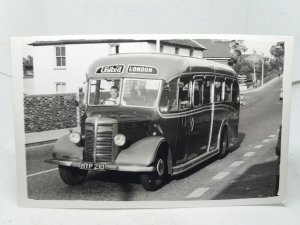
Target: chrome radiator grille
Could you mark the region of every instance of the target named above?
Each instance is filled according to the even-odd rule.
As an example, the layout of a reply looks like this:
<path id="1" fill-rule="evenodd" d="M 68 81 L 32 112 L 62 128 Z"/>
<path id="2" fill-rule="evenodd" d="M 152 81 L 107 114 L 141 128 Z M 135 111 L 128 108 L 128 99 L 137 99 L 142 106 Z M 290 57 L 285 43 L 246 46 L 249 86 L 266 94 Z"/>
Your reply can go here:
<path id="1" fill-rule="evenodd" d="M 85 134 L 85 144 L 83 154 L 83 161 L 89 162 L 93 162 L 94 160 L 94 129 L 94 125 L 88 124 L 90 125 L 86 125 Z"/>
<path id="2" fill-rule="evenodd" d="M 97 126 L 96 133 L 95 135 L 95 131 L 94 124 L 86 124 L 85 135 L 85 145 L 83 153 L 83 161 L 90 162 L 111 162 L 112 160 L 113 138 L 113 125 L 111 124 L 102 124 Z"/>
<path id="3" fill-rule="evenodd" d="M 113 125 L 111 124 L 106 124 L 108 125 L 100 124 L 102 125 L 98 125 L 97 129 L 96 140 L 95 145 L 96 143 L 95 154 L 95 158 L 97 162 L 111 162 L 112 160 L 113 137 Z"/>

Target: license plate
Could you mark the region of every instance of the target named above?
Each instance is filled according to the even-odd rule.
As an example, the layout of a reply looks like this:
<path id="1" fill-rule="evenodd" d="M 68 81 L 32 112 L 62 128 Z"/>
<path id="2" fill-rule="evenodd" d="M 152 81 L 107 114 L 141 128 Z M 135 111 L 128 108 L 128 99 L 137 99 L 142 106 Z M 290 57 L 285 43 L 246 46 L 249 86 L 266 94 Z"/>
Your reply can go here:
<path id="1" fill-rule="evenodd" d="M 93 163 L 85 162 L 81 162 L 80 165 L 80 169 L 90 170 L 94 170 L 105 171 L 106 169 L 106 165 L 103 163 Z"/>

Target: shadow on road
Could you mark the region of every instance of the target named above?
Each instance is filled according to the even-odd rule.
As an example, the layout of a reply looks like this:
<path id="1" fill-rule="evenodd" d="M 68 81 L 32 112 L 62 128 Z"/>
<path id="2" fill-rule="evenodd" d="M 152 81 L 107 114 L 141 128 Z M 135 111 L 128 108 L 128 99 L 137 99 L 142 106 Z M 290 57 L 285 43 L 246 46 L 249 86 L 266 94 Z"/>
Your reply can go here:
<path id="1" fill-rule="evenodd" d="M 231 152 L 233 152 L 239 148 L 241 144 L 244 140 L 246 136 L 246 134 L 244 133 L 238 133 L 238 139 L 236 143 L 228 150 Z"/>
<path id="2" fill-rule="evenodd" d="M 276 159 L 274 160 L 252 166 L 241 175 L 232 181 L 231 184 L 224 189 L 219 193 L 211 199 L 217 200 L 224 199 L 232 199 L 251 198 L 255 198 L 272 197 L 277 195 L 277 183 L 278 163 Z"/>
<path id="3" fill-rule="evenodd" d="M 132 197 L 134 193 L 135 188 L 134 187 L 135 184 L 140 184 L 140 180 L 138 174 L 122 172 L 107 171 L 105 172 L 96 172 L 90 173 L 87 179 L 87 181 L 101 181 L 113 183 L 117 184 L 119 188 L 120 194 L 121 192 L 120 200 L 125 201 L 133 200 L 132 199 Z"/>

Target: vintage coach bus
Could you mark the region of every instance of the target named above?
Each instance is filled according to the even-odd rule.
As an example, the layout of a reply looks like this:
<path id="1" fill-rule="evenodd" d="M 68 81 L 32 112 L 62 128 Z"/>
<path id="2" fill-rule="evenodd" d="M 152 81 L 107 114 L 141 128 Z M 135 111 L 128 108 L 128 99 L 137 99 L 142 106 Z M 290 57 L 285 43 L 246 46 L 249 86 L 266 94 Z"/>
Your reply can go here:
<path id="1" fill-rule="evenodd" d="M 196 58 L 162 54 L 148 54 L 123 54 L 109 56 L 95 61 L 90 67 L 87 74 L 86 109 L 86 115 L 82 125 L 81 133 L 71 132 L 60 138 L 54 146 L 52 158 L 46 161 L 58 165 L 61 178 L 66 184 L 75 185 L 84 181 L 89 170 L 106 170 L 136 172 L 140 174 L 141 182 L 145 189 L 152 191 L 162 187 L 167 176 L 179 174 L 216 155 L 222 158 L 226 155 L 229 148 L 237 141 L 239 118 L 239 88 L 236 74 L 229 66 Z"/>

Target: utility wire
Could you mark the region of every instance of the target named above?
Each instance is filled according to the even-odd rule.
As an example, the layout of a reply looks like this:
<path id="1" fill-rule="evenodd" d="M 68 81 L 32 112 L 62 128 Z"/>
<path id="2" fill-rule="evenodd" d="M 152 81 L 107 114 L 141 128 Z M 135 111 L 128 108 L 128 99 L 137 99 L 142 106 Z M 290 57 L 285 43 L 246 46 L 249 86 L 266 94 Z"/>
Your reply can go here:
<path id="1" fill-rule="evenodd" d="M 0 71 L 0 74 L 11 78 L 13 76 L 11 75 Z"/>

